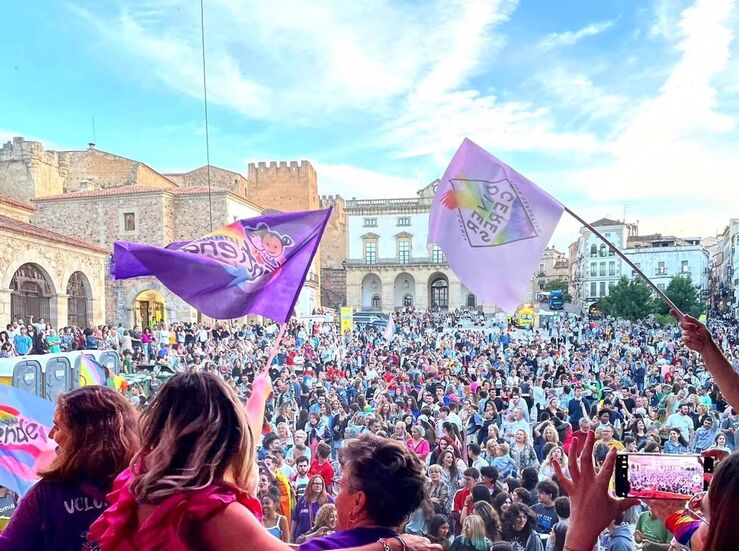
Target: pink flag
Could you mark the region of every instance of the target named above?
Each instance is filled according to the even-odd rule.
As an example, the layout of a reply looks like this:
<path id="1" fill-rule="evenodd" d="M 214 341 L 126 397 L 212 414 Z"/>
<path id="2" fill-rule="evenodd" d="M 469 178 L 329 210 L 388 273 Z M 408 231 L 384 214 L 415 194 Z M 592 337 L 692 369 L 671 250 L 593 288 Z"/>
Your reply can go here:
<path id="1" fill-rule="evenodd" d="M 390 315 L 389 321 L 383 333 L 384 339 L 389 341 L 393 337 L 395 330 L 395 324 L 394 319 L 392 315 Z"/>
<path id="2" fill-rule="evenodd" d="M 521 302 L 527 284 L 538 265 L 540 258 L 565 208 L 560 203 L 523 176 L 470 140 L 465 139 L 455 154 L 439 185 L 431 207 L 428 242 L 438 244 L 447 257 L 449 265 L 467 288 L 487 302 L 491 302 L 508 312 L 513 312 Z"/>

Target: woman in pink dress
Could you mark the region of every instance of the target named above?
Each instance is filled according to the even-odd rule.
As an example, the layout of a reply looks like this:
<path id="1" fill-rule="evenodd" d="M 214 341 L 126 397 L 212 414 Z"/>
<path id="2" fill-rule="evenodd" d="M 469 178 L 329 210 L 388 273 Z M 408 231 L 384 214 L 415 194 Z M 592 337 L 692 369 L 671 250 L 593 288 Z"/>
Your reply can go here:
<path id="1" fill-rule="evenodd" d="M 106 551 L 185 551 L 232 550 L 289 551 L 289 547 L 264 529 L 261 522 L 261 507 L 256 497 L 257 473 L 255 437 L 262 427 L 265 401 L 273 389 L 267 372 L 257 375 L 252 386 L 252 394 L 245 408 L 239 401 L 236 391 L 215 374 L 204 372 L 177 374 L 165 384 L 141 418 L 142 449 L 132 462 L 133 466 L 118 477 L 108 498 L 111 505 L 92 526 L 88 534 L 91 549 Z M 401 543 L 398 538 L 389 539 L 388 544 L 393 551 L 404 549 L 416 551 L 438 549 L 421 538 L 410 538 L 406 535 Z M 362 547 L 362 551 L 379 551 L 385 548 L 379 542 Z"/>

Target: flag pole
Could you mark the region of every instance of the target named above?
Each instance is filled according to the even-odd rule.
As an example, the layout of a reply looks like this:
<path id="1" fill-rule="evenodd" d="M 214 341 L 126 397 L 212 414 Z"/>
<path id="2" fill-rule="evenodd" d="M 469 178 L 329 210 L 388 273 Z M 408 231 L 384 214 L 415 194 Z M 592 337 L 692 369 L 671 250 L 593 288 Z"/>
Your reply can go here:
<path id="1" fill-rule="evenodd" d="M 280 329 L 273 343 L 269 358 L 266 364 L 262 371 L 267 371 L 269 370 L 276 355 L 281 341 L 283 337 L 288 323 L 284 322 L 280 325 Z"/>
<path id="2" fill-rule="evenodd" d="M 685 315 L 666 294 L 663 290 L 662 290 L 646 276 L 642 270 L 625 255 L 604 236 L 596 229 L 567 207 L 565 205 L 564 210 L 587 228 L 602 241 L 609 246 L 611 250 L 632 268 L 647 284 L 672 311 L 673 309 L 681 320 Z"/>

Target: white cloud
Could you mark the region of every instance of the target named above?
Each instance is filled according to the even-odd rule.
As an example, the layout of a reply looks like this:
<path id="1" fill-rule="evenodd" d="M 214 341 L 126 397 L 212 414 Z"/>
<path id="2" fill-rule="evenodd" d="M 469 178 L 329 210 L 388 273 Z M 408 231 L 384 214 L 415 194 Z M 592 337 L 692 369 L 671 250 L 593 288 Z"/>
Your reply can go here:
<path id="1" fill-rule="evenodd" d="M 337 116 L 373 118 L 364 147 L 394 148 L 391 157 L 433 156 L 441 166 L 466 135 L 497 151 L 535 151 L 591 153 L 602 149 L 595 136 L 586 132 L 560 132 L 551 110 L 521 101 L 503 101 L 493 94 L 477 91 L 469 81 L 480 71 L 487 71 L 507 38 L 497 29 L 510 18 L 518 3 L 514 0 L 436 0 L 425 4 L 423 10 L 388 0 L 342 3 L 319 1 L 307 4 L 298 0 L 276 0 L 268 4 L 254 0 L 213 0 L 206 9 L 206 40 L 208 59 L 208 96 L 211 103 L 227 106 L 248 117 L 293 125 L 320 125 Z M 170 0 L 166 10 L 146 4 L 125 8 L 111 16 L 71 7 L 72 12 L 95 30 L 108 55 L 121 55 L 128 72 L 146 82 L 157 81 L 181 93 L 200 98 L 202 93 L 199 12 L 183 0 Z"/>
<path id="2" fill-rule="evenodd" d="M 558 67 L 548 71 L 540 73 L 537 79 L 543 89 L 552 94 L 557 101 L 560 109 L 564 109 L 572 113 L 573 118 L 585 117 L 587 119 L 610 119 L 619 118 L 629 106 L 629 98 L 616 94 L 610 93 L 595 84 L 591 78 L 583 74 L 572 74 L 562 67 Z"/>
<path id="3" fill-rule="evenodd" d="M 678 25 L 680 11 L 679 0 L 659 0 L 655 3 L 653 16 L 649 28 L 649 34 L 653 37 L 666 39 L 672 41 L 674 39 Z"/>
<path id="4" fill-rule="evenodd" d="M 488 54 L 494 41 L 487 31 L 494 25 L 507 19 L 515 6 L 514 0 L 438 0 L 425 4 L 423 9 L 386 0 L 338 3 L 325 0 L 308 3 L 297 0 L 275 0 L 271 2 L 232 0 L 214 0 L 205 7 L 209 100 L 255 119 L 314 122 L 328 113 L 354 109 L 386 114 L 392 103 L 412 90 L 436 89 L 442 82 L 453 88 L 474 73 L 484 51 Z M 202 95 L 201 52 L 198 11 L 186 0 L 170 0 L 167 11 L 152 5 L 125 7 L 112 15 L 70 6 L 72 13 L 95 30 L 102 46 L 125 61 L 128 73 L 159 82 L 175 90 L 200 99 Z"/>
<path id="5" fill-rule="evenodd" d="M 614 162 L 579 171 L 571 176 L 592 197 L 606 198 L 683 197 L 698 193 L 708 184 L 729 195 L 723 199 L 739 200 L 739 178 L 736 171 L 736 145 L 730 141 L 722 142 L 719 137 L 735 128 L 735 118 L 718 111 L 717 93 L 710 82 L 725 69 L 729 59 L 733 32 L 727 24 L 734 6 L 732 0 L 698 0 L 695 5 L 683 11 L 681 16 L 679 42 L 675 45 L 681 56 L 657 96 L 641 102 L 625 122 L 624 128 L 609 146 Z"/>
<path id="6" fill-rule="evenodd" d="M 561 47 L 574 45 L 584 38 L 597 35 L 607 30 L 612 27 L 615 21 L 605 21 L 590 24 L 576 31 L 567 31 L 559 33 L 552 33 L 543 38 L 539 44 L 540 49 L 547 51 Z"/>
<path id="7" fill-rule="evenodd" d="M 345 164 L 314 163 L 318 176 L 319 190 L 322 195 L 327 194 L 331 195 L 339 194 L 346 199 L 354 197 L 359 198 L 415 197 L 417 191 L 429 182 L 411 178 L 394 176 Z"/>
<path id="8" fill-rule="evenodd" d="M 404 113 L 384 127 L 379 144 L 393 148 L 395 156 L 403 158 L 430 156 L 448 160 L 449 154 L 457 148 L 464 137 L 468 137 L 489 150 L 498 152 L 519 151 L 545 151 L 549 153 L 576 152 L 583 154 L 592 154 L 601 150 L 600 142 L 595 135 L 585 132 L 564 132 L 558 130 L 556 122 L 549 109 L 519 102 L 499 102 L 495 96 L 484 96 L 473 90 L 447 92 L 423 103 L 409 102 Z"/>

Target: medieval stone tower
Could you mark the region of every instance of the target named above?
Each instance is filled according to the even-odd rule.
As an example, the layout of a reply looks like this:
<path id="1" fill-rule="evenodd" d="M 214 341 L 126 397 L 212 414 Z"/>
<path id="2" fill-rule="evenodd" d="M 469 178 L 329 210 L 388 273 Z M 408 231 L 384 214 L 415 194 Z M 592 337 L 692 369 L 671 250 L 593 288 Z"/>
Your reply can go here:
<path id="1" fill-rule="evenodd" d="M 321 305 L 337 309 L 346 304 L 346 271 L 344 263 L 347 257 L 347 224 L 344 198 L 339 195 L 321 195 L 320 200 L 320 208 L 323 209 L 331 207 L 333 210 L 325 231 L 321 246 Z"/>
<path id="2" fill-rule="evenodd" d="M 6 142 L 0 150 L 0 194 L 14 199 L 28 202 L 35 198 L 63 193 L 64 182 L 67 176 L 69 165 L 60 158 L 58 152 L 45 150 L 40 142 L 27 141 L 20 137 L 16 137 L 11 141 Z"/>
<path id="3" fill-rule="evenodd" d="M 247 176 L 249 200 L 263 207 L 285 212 L 305 210 L 314 210 L 319 208 L 318 182 L 316 171 L 308 161 L 281 161 L 279 162 L 261 162 L 249 164 Z"/>

